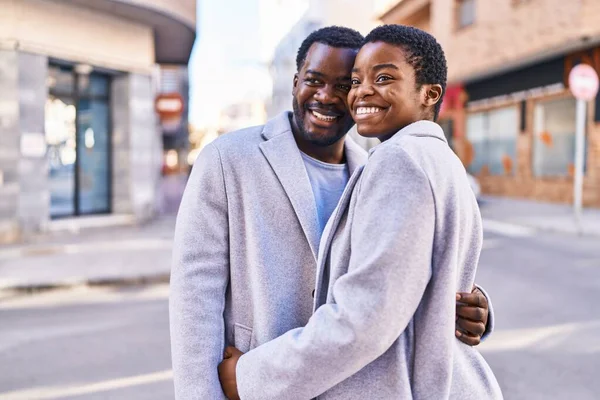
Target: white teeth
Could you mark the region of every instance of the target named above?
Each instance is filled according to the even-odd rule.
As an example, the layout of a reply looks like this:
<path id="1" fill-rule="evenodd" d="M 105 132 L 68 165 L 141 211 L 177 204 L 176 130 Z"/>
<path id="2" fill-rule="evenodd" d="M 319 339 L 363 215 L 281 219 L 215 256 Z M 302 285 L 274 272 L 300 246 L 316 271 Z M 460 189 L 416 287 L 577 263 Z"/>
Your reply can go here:
<path id="1" fill-rule="evenodd" d="M 366 114 L 371 114 L 376 113 L 382 110 L 381 108 L 377 107 L 358 107 L 356 112 L 358 116 L 359 115 Z"/>
<path id="2" fill-rule="evenodd" d="M 327 116 L 319 113 L 313 110 L 312 111 L 313 115 L 318 118 L 318 119 L 323 121 L 330 122 L 335 121 L 337 117 L 333 116 Z"/>

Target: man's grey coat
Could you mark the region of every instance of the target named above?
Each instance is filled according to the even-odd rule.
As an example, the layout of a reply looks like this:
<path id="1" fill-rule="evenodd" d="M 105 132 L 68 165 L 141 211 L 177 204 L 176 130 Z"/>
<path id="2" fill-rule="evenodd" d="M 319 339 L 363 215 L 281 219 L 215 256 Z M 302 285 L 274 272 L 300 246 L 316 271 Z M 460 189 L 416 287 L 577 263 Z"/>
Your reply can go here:
<path id="1" fill-rule="evenodd" d="M 318 273 L 314 314 L 304 328 L 298 328 L 243 355 L 237 364 L 237 382 L 242 400 L 299 399 L 385 400 L 394 399 L 501 399 L 502 395 L 494 375 L 478 351 L 455 338 L 455 291 L 469 292 L 473 284 L 482 244 L 481 216 L 463 166 L 448 146 L 441 128 L 432 122 L 420 121 L 405 128 L 373 151 L 366 166 L 354 174 L 323 234 L 318 261 Z"/>
<path id="2" fill-rule="evenodd" d="M 170 314 L 172 353 L 176 398 L 207 400 L 224 399 L 218 378 L 217 366 L 222 361 L 224 346 L 230 343 L 245 352 L 308 322 L 313 310 L 313 292 L 315 288 L 316 262 L 320 235 L 316 206 L 304 164 L 290 128 L 290 113 L 283 113 L 265 125 L 246 129 L 224 135 L 205 148 L 194 165 L 181 205 L 177 221 L 171 279 Z M 367 160 L 367 153 L 347 137 L 345 149 L 350 174 Z"/>

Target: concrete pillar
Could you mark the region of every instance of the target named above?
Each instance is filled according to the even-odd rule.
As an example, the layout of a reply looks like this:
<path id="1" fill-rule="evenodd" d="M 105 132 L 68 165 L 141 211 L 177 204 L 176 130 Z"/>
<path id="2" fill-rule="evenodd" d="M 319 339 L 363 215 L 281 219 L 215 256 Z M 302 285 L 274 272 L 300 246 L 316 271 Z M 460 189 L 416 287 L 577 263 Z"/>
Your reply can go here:
<path id="1" fill-rule="evenodd" d="M 161 175 L 162 151 L 162 142 L 154 110 L 154 94 L 151 76 L 138 74 L 124 74 L 113 79 L 111 99 L 112 103 L 113 129 L 113 212 L 133 214 L 139 222 L 152 218 L 156 214 L 158 203 L 158 187 Z"/>
<path id="2" fill-rule="evenodd" d="M 12 242 L 18 238 L 20 233 L 17 213 L 19 198 L 19 171 L 20 147 L 18 69 L 18 52 L 13 50 L 0 50 L 0 174 L 0 243 Z"/>
<path id="3" fill-rule="evenodd" d="M 48 95 L 46 81 L 48 73 L 48 61 L 46 56 L 27 53 L 20 53 L 18 59 L 19 83 L 20 132 L 20 149 L 19 176 L 20 192 L 18 208 L 18 218 L 22 233 L 25 239 L 30 235 L 44 230 L 49 220 L 50 208 L 50 198 L 48 168 L 48 161 L 46 155 L 45 120 L 45 106 Z"/>

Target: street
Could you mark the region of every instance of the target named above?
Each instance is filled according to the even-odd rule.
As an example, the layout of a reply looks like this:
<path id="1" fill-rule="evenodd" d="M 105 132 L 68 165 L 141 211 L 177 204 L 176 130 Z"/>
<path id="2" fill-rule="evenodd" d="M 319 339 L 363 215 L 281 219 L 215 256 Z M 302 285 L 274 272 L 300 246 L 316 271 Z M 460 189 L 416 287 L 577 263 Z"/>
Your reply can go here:
<path id="1" fill-rule="evenodd" d="M 84 287 L 8 297 L 0 302 L 0 399 L 172 399 L 168 322 L 168 286 L 163 284 L 143 287 Z M 531 232 L 527 230 L 510 229 L 501 226 L 488 226 L 477 280 L 492 296 L 497 320 L 495 333 L 480 348 L 496 374 L 507 399 L 596 399 L 600 390 L 597 372 L 600 368 L 600 320 L 596 309 L 600 299 L 600 248 L 598 238 Z"/>

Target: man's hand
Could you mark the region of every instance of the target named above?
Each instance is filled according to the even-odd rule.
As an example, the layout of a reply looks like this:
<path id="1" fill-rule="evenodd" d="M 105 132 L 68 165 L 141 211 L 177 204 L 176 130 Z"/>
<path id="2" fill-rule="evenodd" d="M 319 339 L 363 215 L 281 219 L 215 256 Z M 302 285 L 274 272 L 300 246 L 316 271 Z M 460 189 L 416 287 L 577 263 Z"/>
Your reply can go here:
<path id="1" fill-rule="evenodd" d="M 232 346 L 227 346 L 224 353 L 224 360 L 219 364 L 218 369 L 220 382 L 224 393 L 229 400 L 240 400 L 237 388 L 236 373 L 236 368 L 238 360 L 244 353 Z"/>
<path id="2" fill-rule="evenodd" d="M 485 333 L 488 319 L 488 306 L 487 297 L 474 285 L 472 293 L 457 293 L 456 298 L 457 302 L 456 309 L 456 337 L 463 342 L 471 346 L 475 346 L 480 344 L 482 335 Z"/>

